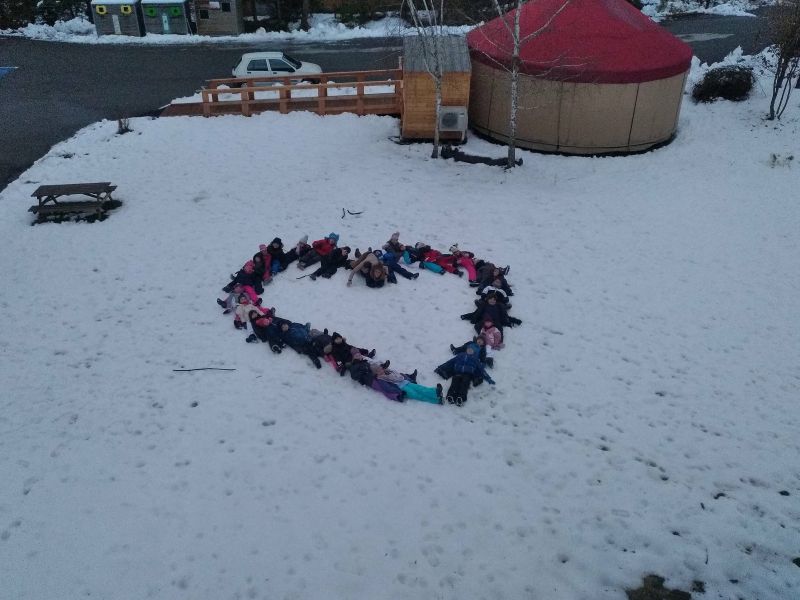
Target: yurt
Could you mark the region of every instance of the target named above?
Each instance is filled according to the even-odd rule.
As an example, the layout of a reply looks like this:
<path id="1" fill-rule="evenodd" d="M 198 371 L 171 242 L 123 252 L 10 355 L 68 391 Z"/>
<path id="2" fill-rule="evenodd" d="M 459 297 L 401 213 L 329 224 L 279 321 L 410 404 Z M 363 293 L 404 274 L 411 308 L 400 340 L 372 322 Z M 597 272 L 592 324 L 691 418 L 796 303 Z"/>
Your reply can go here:
<path id="1" fill-rule="evenodd" d="M 690 47 L 653 22 L 625 0 L 536 0 L 523 5 L 520 10 L 520 40 L 516 142 L 518 146 L 535 150 L 577 154 L 597 154 L 641 151 L 671 139 L 676 130 L 684 86 L 692 55 Z M 466 36 L 473 65 L 469 114 L 470 126 L 478 132 L 502 142 L 508 142 L 509 135 L 513 41 L 507 24 L 513 28 L 515 10 L 472 31 Z"/>

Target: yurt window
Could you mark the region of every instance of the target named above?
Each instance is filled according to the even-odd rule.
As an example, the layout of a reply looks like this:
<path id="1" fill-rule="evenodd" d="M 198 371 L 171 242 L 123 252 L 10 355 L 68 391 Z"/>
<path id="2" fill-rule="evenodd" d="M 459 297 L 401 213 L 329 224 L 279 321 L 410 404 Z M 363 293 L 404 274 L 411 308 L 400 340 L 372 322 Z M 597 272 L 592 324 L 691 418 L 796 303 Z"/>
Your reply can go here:
<path id="1" fill-rule="evenodd" d="M 157 9 L 154 7 L 146 7 L 145 12 L 146 16 L 151 17 L 157 17 Z"/>
<path id="2" fill-rule="evenodd" d="M 170 12 L 173 17 L 180 17 L 182 14 L 182 8 L 178 6 L 175 6 L 170 8 Z"/>
<path id="3" fill-rule="evenodd" d="M 120 12 L 124 15 L 130 15 L 132 12 L 132 6 L 130 5 L 121 5 Z"/>
<path id="4" fill-rule="evenodd" d="M 103 15 L 107 14 L 107 7 L 104 5 L 97 5 L 95 10 L 98 15 Z"/>

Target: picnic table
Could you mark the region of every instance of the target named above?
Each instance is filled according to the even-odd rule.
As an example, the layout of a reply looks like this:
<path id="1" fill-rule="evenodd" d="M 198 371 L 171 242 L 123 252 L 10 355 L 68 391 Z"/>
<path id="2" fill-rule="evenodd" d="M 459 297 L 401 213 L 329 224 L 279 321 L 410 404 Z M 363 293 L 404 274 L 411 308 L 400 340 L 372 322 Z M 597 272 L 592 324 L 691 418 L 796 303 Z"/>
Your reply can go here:
<path id="1" fill-rule="evenodd" d="M 81 183 L 50 185 L 41 185 L 33 192 L 32 196 L 37 198 L 38 204 L 30 207 L 28 211 L 38 215 L 39 219 L 50 216 L 62 216 L 72 214 L 88 214 L 101 217 L 105 214 L 105 203 L 113 200 L 111 194 L 118 187 L 108 182 L 92 182 L 90 183 Z M 66 196 L 86 196 L 93 200 L 73 201 L 59 201 Z"/>

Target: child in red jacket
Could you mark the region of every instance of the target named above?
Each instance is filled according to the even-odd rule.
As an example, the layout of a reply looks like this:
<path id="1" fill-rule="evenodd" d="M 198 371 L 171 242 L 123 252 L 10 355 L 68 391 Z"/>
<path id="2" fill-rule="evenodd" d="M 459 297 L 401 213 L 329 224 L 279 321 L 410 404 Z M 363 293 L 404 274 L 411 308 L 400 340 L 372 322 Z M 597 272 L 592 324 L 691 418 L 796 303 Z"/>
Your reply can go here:
<path id="1" fill-rule="evenodd" d="M 339 235 L 335 233 L 330 233 L 327 237 L 313 242 L 311 249 L 306 252 L 298 258 L 298 268 L 303 269 L 320 261 L 325 256 L 329 255 L 337 246 Z"/>

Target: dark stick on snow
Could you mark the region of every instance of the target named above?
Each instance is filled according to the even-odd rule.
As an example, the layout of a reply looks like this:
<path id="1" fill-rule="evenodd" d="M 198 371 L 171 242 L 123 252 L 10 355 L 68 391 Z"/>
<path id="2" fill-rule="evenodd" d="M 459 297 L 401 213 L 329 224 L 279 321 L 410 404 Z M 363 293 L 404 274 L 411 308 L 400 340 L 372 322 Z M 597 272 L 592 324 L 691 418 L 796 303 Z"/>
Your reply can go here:
<path id="1" fill-rule="evenodd" d="M 348 208 L 347 212 L 348 214 L 353 215 L 358 215 L 363 214 L 364 211 L 356 211 L 358 212 L 350 211 Z"/>
<path id="2" fill-rule="evenodd" d="M 299 277 L 296 277 L 297 280 L 298 278 L 298 280 L 309 276 L 310 275 L 312 274 L 310 273 L 307 274 Z"/>
<path id="3" fill-rule="evenodd" d="M 346 214 L 345 212 L 345 208 L 342 209 L 342 214 L 341 218 L 344 219 Z"/>
<path id="4" fill-rule="evenodd" d="M 223 368 L 203 367 L 205 368 L 182 369 L 173 369 L 173 372 L 186 372 L 193 371 L 208 370 L 231 371 L 235 371 L 235 368 Z"/>

